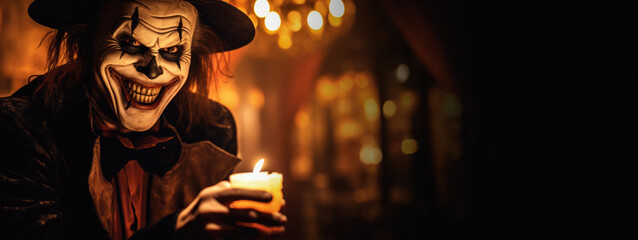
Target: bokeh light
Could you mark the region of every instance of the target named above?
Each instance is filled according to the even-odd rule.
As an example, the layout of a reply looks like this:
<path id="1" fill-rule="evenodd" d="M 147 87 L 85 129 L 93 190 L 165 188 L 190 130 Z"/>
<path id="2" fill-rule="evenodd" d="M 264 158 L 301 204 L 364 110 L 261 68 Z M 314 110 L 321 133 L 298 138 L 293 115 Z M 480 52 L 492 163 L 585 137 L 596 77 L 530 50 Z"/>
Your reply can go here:
<path id="1" fill-rule="evenodd" d="M 379 148 L 368 145 L 364 145 L 361 149 L 359 155 L 361 161 L 366 164 L 377 164 L 381 162 L 382 158 L 382 153 L 380 149 Z"/>
<path id="2" fill-rule="evenodd" d="M 327 15 L 329 10 L 328 11 L 328 6 L 323 2 L 325 1 L 316 1 L 314 5 L 314 9 L 320 13 L 322 15 Z"/>
<path id="3" fill-rule="evenodd" d="M 320 79 L 317 84 L 317 89 L 319 96 L 322 100 L 330 100 L 334 99 L 337 95 L 338 91 L 338 89 L 332 81 L 328 78 L 323 77 L 325 78 Z"/>
<path id="4" fill-rule="evenodd" d="M 345 8 L 344 4 L 342 0 L 331 0 L 329 4 L 329 10 L 331 15 L 336 17 L 339 18 L 343 16 L 345 12 Z"/>
<path id="5" fill-rule="evenodd" d="M 278 46 L 283 49 L 289 49 L 292 45 L 292 40 L 290 34 L 280 34 L 278 40 Z"/>
<path id="6" fill-rule="evenodd" d="M 388 100 L 384 102 L 383 107 L 383 113 L 385 117 L 389 117 L 393 116 L 396 112 L 396 105 L 393 100 Z"/>
<path id="7" fill-rule="evenodd" d="M 319 12 L 315 10 L 313 10 L 308 14 L 307 21 L 308 25 L 311 29 L 318 30 L 323 26 L 323 18 Z"/>
<path id="8" fill-rule="evenodd" d="M 405 64 L 401 64 L 397 67 L 396 71 L 396 75 L 398 82 L 403 83 L 405 83 L 409 77 L 410 71 L 409 67 Z"/>
<path id="9" fill-rule="evenodd" d="M 401 143 L 401 149 L 403 153 L 408 155 L 416 153 L 416 152 L 418 149 L 418 144 L 416 140 L 414 139 L 404 139 Z"/>
<path id="10" fill-rule="evenodd" d="M 295 125 L 299 128 L 303 128 L 307 126 L 310 122 L 310 114 L 305 110 L 299 110 L 295 115 L 294 119 Z"/>
<path id="11" fill-rule="evenodd" d="M 354 84 L 352 77 L 352 74 L 347 74 L 349 73 L 342 75 L 338 83 L 341 96 L 342 95 L 344 95 L 348 93 L 353 86 Z"/>
<path id="12" fill-rule="evenodd" d="M 239 103 L 240 98 L 236 87 L 233 83 L 221 86 L 219 92 L 218 90 L 219 102 L 231 109 L 233 109 L 237 107 Z"/>
<path id="13" fill-rule="evenodd" d="M 409 110 L 413 109 L 415 106 L 417 101 L 417 97 L 415 93 L 411 91 L 407 90 L 401 93 L 399 97 L 400 97 L 400 102 L 401 106 L 402 106 Z"/>
<path id="14" fill-rule="evenodd" d="M 300 13 L 294 9 L 287 14 L 288 26 L 291 31 L 296 32 L 300 30 L 302 26 L 302 20 L 301 22 L 302 17 Z"/>
<path id="15" fill-rule="evenodd" d="M 338 27 L 342 25 L 342 18 L 331 16 L 333 15 L 328 15 L 328 21 L 332 27 Z"/>
<path id="16" fill-rule="evenodd" d="M 267 16 L 267 15 L 270 11 L 270 5 L 267 0 L 257 0 L 254 5 L 254 11 L 257 17 L 262 18 Z"/>
<path id="17" fill-rule="evenodd" d="M 248 100 L 251 106 L 255 108 L 259 109 L 263 106 L 265 102 L 265 98 L 263 93 L 261 90 L 257 89 L 252 89 L 249 93 L 248 97 L 249 99 Z"/>
<path id="18" fill-rule="evenodd" d="M 358 87 L 363 88 L 367 87 L 369 83 L 371 77 L 369 73 L 365 72 L 360 72 L 355 75 L 355 83 Z"/>
<path id="19" fill-rule="evenodd" d="M 268 30 L 273 31 L 274 31 L 278 30 L 281 25 L 281 20 L 278 13 L 272 11 L 268 13 L 265 19 L 265 26 Z"/>
<path id="20" fill-rule="evenodd" d="M 351 119 L 349 119 L 341 122 L 338 126 L 338 131 L 339 137 L 344 139 L 351 138 L 349 139 L 355 138 L 359 136 L 363 133 L 363 128 L 360 123 Z"/>
<path id="21" fill-rule="evenodd" d="M 371 121 L 378 119 L 379 115 L 379 107 L 377 101 L 371 98 L 369 98 L 365 101 L 364 105 L 364 109 L 366 118 L 367 119 Z"/>

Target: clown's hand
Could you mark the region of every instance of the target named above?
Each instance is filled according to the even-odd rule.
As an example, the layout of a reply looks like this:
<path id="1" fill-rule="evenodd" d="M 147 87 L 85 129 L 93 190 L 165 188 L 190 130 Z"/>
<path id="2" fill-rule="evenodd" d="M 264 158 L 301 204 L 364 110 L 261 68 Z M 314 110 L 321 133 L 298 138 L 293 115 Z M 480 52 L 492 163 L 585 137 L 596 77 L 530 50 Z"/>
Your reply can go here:
<path id="1" fill-rule="evenodd" d="M 230 203 L 237 200 L 249 200 L 263 202 L 270 202 L 273 196 L 265 191 L 233 188 L 232 189 L 227 181 L 223 181 L 215 185 L 202 190 L 194 200 L 183 210 L 178 215 L 176 223 L 176 231 L 179 239 L 258 239 L 282 234 L 284 231 L 284 225 L 287 219 L 283 214 L 279 213 L 270 214 L 250 209 L 233 209 L 228 207 Z M 247 225 L 256 225 L 260 227 L 247 227 Z"/>

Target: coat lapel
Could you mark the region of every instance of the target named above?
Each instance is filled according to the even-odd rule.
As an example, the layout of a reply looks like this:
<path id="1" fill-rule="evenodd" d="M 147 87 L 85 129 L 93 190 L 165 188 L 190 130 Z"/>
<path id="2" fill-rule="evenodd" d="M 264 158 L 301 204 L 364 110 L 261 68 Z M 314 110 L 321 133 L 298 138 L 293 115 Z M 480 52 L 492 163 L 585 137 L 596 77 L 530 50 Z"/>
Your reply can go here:
<path id="1" fill-rule="evenodd" d="M 109 238 L 113 239 L 113 213 L 114 209 L 113 202 L 113 186 L 104 178 L 100 162 L 100 138 L 98 137 L 95 141 L 93 148 L 93 154 L 91 168 L 88 181 L 89 185 L 89 190 L 99 219 L 102 225 L 109 235 Z"/>

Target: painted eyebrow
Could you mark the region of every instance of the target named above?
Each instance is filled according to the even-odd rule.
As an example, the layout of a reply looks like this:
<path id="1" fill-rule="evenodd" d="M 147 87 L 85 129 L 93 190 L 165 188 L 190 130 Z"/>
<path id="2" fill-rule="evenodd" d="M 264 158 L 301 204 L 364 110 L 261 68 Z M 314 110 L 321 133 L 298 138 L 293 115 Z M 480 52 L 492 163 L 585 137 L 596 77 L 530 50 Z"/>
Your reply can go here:
<path id="1" fill-rule="evenodd" d="M 151 17 L 153 18 L 160 19 L 164 19 L 175 18 L 179 17 L 180 19 L 184 19 L 187 23 L 192 25 L 192 23 L 186 16 L 178 14 L 174 14 L 176 15 L 164 16 L 156 16 L 152 15 Z"/>

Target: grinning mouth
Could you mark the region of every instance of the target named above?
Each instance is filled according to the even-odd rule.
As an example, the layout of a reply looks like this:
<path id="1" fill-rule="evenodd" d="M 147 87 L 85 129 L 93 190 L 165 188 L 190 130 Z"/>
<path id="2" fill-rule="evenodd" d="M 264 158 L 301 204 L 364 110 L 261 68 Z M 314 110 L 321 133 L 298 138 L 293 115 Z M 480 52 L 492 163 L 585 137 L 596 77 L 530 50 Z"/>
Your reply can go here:
<path id="1" fill-rule="evenodd" d="M 109 67 L 109 71 L 112 77 L 120 82 L 120 85 L 127 104 L 126 108 L 133 106 L 143 109 L 153 109 L 159 105 L 161 99 L 166 91 L 172 87 L 177 83 L 178 77 L 176 77 L 168 83 L 163 85 L 146 85 L 141 83 L 135 79 L 123 77 L 113 69 Z"/>
<path id="2" fill-rule="evenodd" d="M 133 99 L 139 103 L 145 104 L 149 104 L 153 103 L 157 100 L 163 86 L 147 88 L 138 83 L 135 82 L 128 79 L 124 79 L 124 85 L 129 94 Z"/>

